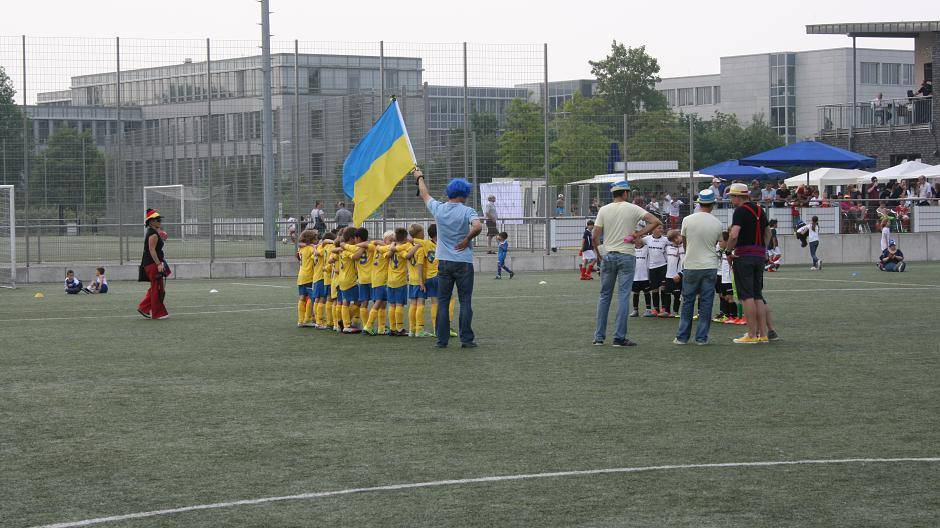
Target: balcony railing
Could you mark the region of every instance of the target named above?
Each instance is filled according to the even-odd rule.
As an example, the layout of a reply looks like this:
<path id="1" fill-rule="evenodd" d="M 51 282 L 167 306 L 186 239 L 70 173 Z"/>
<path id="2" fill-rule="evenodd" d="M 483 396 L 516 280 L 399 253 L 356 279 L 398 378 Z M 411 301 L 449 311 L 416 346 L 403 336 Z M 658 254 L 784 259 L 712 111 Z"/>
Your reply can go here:
<path id="1" fill-rule="evenodd" d="M 878 101 L 823 105 L 818 107 L 818 124 L 821 135 L 837 135 L 853 128 L 857 130 L 883 131 L 897 129 L 929 128 L 932 121 L 932 97 L 895 98 Z"/>

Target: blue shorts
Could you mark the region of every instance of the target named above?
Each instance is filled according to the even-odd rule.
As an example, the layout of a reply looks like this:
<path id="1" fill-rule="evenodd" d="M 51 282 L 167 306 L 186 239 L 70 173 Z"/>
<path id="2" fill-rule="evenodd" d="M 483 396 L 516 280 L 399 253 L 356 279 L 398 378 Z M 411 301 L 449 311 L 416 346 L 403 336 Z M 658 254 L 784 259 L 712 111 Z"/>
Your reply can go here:
<path id="1" fill-rule="evenodd" d="M 358 293 L 358 286 L 354 286 L 346 290 L 340 289 L 338 293 L 338 300 L 341 302 L 354 303 L 358 303 L 359 296 Z"/>
<path id="2" fill-rule="evenodd" d="M 322 289 L 323 297 L 329 300 L 331 298 L 332 294 L 332 285 L 330 284 L 324 284 Z"/>
<path id="3" fill-rule="evenodd" d="M 312 283 L 308 283 L 304 284 L 298 285 L 298 292 L 299 296 L 305 296 L 309 298 L 313 298 L 313 292 L 311 287 Z"/>
<path id="4" fill-rule="evenodd" d="M 324 287 L 324 283 L 322 279 L 314 282 L 312 288 L 313 292 L 313 296 L 315 299 L 327 296 L 326 290 Z"/>
<path id="5" fill-rule="evenodd" d="M 387 294 L 389 304 L 394 304 L 403 305 L 407 304 L 407 286 L 402 286 L 397 288 L 389 287 L 387 289 Z"/>
<path id="6" fill-rule="evenodd" d="M 426 299 L 428 295 L 426 291 L 421 290 L 420 286 L 412 285 L 408 285 L 408 299 Z"/>
<path id="7" fill-rule="evenodd" d="M 99 289 L 97 293 L 104 294 L 108 293 L 108 285 L 106 284 L 102 284 Z"/>
<path id="8" fill-rule="evenodd" d="M 378 286 L 372 288 L 371 296 L 371 300 L 375 302 L 384 301 L 388 301 L 387 287 L 384 285 Z"/>
<path id="9" fill-rule="evenodd" d="M 372 289 L 371 284 L 358 284 L 358 302 L 364 303 L 368 303 L 371 298 Z"/>
<path id="10" fill-rule="evenodd" d="M 436 299 L 439 295 L 439 280 L 437 276 L 426 279 L 427 297 L 428 298 Z"/>

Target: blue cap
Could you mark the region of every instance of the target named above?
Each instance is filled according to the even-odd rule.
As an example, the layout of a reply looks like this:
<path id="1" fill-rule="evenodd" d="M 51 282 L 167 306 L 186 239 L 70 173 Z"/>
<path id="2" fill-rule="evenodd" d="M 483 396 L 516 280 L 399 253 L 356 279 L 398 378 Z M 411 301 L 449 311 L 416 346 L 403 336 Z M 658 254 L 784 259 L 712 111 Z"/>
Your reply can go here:
<path id="1" fill-rule="evenodd" d="M 892 239 L 891 241 L 890 239 L 888 245 L 891 246 L 895 246 L 896 244 L 895 240 Z"/>
<path id="2" fill-rule="evenodd" d="M 458 178 L 450 181 L 446 188 L 446 196 L 451 199 L 461 197 L 465 198 L 468 197 L 472 189 L 471 184 L 464 179 Z"/>
<path id="3" fill-rule="evenodd" d="M 703 190 L 698 193 L 698 197 L 696 201 L 701 204 L 711 204 L 716 201 L 716 197 L 714 192 L 709 188 Z"/>
<path id="4" fill-rule="evenodd" d="M 622 180 L 611 184 L 610 188 L 610 192 L 620 191 L 624 190 L 629 191 L 630 189 L 630 184 L 626 180 Z"/>

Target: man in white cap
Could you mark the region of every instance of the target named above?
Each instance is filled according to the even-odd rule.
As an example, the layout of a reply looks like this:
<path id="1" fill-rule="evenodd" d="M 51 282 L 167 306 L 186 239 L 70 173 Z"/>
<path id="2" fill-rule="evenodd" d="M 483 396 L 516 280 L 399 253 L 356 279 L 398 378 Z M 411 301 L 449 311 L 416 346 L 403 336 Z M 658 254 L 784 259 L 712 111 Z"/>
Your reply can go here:
<path id="1" fill-rule="evenodd" d="M 698 296 L 699 317 L 694 341 L 698 345 L 707 345 L 715 290 L 715 280 L 719 263 L 719 256 L 715 248 L 722 235 L 723 225 L 711 212 L 717 198 L 715 192 L 710 188 L 700 192 L 696 201 L 700 210 L 684 218 L 681 225 L 681 233 L 685 250 L 682 280 L 682 304 L 679 327 L 674 343 L 680 345 L 687 344 L 691 336 L 691 330 L 695 300 Z"/>
<path id="2" fill-rule="evenodd" d="M 613 346 L 618 347 L 634 346 L 637 344 L 627 338 L 629 302 L 636 262 L 634 240 L 640 239 L 661 224 L 660 220 L 650 213 L 629 201 L 630 186 L 626 180 L 611 184 L 610 190 L 613 198 L 613 202 L 600 208 L 594 225 L 593 236 L 593 246 L 598 249 L 601 261 L 601 289 L 598 302 L 596 327 L 593 345 L 603 345 L 605 340 L 608 316 L 614 288 L 619 280 L 620 285 Z M 642 229 L 636 230 L 641 220 L 646 223 Z M 602 235 L 605 241 L 601 245 Z"/>

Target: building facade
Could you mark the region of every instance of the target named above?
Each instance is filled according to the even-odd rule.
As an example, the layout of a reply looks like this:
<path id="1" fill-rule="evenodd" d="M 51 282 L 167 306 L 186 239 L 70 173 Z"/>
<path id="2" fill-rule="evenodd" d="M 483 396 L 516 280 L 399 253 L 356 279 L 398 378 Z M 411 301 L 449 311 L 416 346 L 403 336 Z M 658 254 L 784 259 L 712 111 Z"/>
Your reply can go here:
<path id="1" fill-rule="evenodd" d="M 720 61 L 720 74 L 666 78 L 656 84 L 674 110 L 707 118 L 717 112 L 736 115 L 742 122 L 749 122 L 756 116 L 761 116 L 781 135 L 792 141 L 814 137 L 819 129 L 819 105 L 852 101 L 852 47 L 798 52 L 784 52 L 722 57 Z M 857 48 L 856 63 L 861 74 L 856 85 L 856 98 L 860 101 L 871 101 L 881 93 L 886 100 L 903 98 L 916 84 L 914 51 Z"/>

